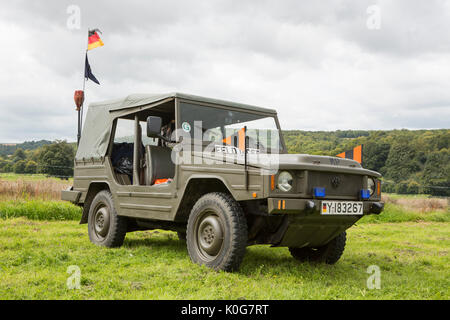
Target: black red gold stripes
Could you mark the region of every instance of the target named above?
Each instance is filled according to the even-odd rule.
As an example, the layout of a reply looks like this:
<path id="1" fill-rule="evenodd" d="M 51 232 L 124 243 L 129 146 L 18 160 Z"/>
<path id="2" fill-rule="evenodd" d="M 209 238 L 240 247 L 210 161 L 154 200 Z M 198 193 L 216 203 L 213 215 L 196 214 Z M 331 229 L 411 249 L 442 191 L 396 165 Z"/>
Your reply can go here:
<path id="1" fill-rule="evenodd" d="M 88 42 L 88 46 L 87 50 L 91 50 L 98 47 L 103 46 L 104 44 L 100 38 L 96 30 L 97 30 L 96 28 L 95 30 L 91 30 L 89 31 Z"/>

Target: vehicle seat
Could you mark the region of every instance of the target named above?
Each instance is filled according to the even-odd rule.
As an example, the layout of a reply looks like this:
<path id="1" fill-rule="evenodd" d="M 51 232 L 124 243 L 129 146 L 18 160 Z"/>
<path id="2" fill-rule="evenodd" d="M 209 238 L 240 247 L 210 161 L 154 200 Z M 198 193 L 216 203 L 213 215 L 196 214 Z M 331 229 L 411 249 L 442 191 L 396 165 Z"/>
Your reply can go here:
<path id="1" fill-rule="evenodd" d="M 171 156 L 172 149 L 167 147 L 155 146 L 147 145 L 145 148 L 146 170 L 146 185 L 153 185 L 156 179 L 162 179 L 173 178 L 175 173 L 175 165 L 172 161 Z"/>

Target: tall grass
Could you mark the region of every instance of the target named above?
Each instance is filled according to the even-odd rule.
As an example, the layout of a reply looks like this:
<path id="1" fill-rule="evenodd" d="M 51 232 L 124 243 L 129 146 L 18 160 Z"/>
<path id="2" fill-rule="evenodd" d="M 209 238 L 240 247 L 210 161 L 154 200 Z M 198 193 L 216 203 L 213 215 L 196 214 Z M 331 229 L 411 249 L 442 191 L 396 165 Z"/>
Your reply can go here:
<path id="1" fill-rule="evenodd" d="M 27 180 L 23 179 L 9 180 L 0 180 L 0 200 L 34 199 L 49 200 L 61 200 L 61 191 L 69 187 L 70 183 L 66 180 L 52 179 L 44 179 L 38 180 Z"/>
<path id="2" fill-rule="evenodd" d="M 391 197 L 388 195 L 383 195 L 382 199 L 385 203 L 384 211 L 379 215 L 372 215 L 364 216 L 360 221 L 360 223 L 373 223 L 396 222 L 418 222 L 422 221 L 435 222 L 450 222 L 450 214 L 447 199 L 431 198 L 415 198 L 409 197 L 403 198 Z"/>
<path id="3" fill-rule="evenodd" d="M 405 196 L 386 194 L 382 194 L 382 200 L 387 204 L 391 204 L 396 205 L 408 211 L 419 212 L 424 213 L 431 212 L 448 211 L 448 199 L 442 198 L 427 198 L 420 196 Z"/>
<path id="4" fill-rule="evenodd" d="M 25 217 L 32 220 L 48 220 L 52 221 L 59 220 L 79 220 L 81 217 L 81 208 L 68 202 L 60 201 L 47 201 L 35 199 L 30 200 L 16 200 L 0 201 L 0 219 L 7 219 L 19 217 Z"/>
<path id="5" fill-rule="evenodd" d="M 41 175 L 0 174 L 0 219 L 5 219 L 19 217 L 24 217 L 34 220 L 79 220 L 81 216 L 81 208 L 68 202 L 60 201 L 61 197 L 61 191 L 67 188 L 71 185 L 71 181 L 54 178 L 49 178 Z"/>

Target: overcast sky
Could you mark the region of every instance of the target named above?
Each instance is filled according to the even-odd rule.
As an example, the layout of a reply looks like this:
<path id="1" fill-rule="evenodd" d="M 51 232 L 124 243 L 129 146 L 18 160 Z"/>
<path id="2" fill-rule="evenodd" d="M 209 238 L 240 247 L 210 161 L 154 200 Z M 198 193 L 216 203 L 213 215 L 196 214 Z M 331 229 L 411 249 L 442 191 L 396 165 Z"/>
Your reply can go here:
<path id="1" fill-rule="evenodd" d="M 105 45 L 89 52 L 90 65 L 101 86 L 88 81 L 86 89 L 86 103 L 117 98 L 133 93 L 163 93 L 176 91 L 277 109 L 282 127 L 286 129 L 317 130 L 450 128 L 450 1 L 376 1 L 305 1 L 295 0 L 259 1 L 215 0 L 165 1 L 60 1 L 3 1 L 0 11 L 0 142 L 20 142 L 25 140 L 54 139 L 76 140 L 76 115 L 73 99 L 73 91 L 82 87 L 86 44 L 88 28 L 100 28 Z"/>

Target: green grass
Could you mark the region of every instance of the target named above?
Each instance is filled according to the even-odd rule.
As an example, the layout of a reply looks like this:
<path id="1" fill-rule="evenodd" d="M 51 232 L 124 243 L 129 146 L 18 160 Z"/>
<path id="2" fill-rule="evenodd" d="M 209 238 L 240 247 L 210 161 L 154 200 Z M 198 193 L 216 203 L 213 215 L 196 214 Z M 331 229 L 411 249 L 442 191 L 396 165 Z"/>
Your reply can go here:
<path id="1" fill-rule="evenodd" d="M 78 225 L 76 221 L 50 222 L 17 218 L 0 221 L 0 299 L 243 299 L 449 299 L 450 273 L 449 265 L 450 223 L 363 224 L 349 229 L 346 251 L 340 261 L 334 266 L 320 264 L 300 263 L 291 258 L 286 248 L 271 248 L 267 246 L 249 247 L 240 271 L 235 273 L 216 272 L 190 262 L 184 243 L 178 240 L 174 232 L 151 231 L 128 233 L 123 247 L 116 249 L 97 247 L 89 242 L 85 225 Z M 381 289 L 369 290 L 365 284 L 369 275 L 366 271 L 371 264 L 381 268 Z M 66 282 L 68 277 L 67 268 L 72 265 L 78 265 L 81 271 L 81 289 L 67 289 Z"/>
<path id="2" fill-rule="evenodd" d="M 25 217 L 34 220 L 79 220 L 81 216 L 81 208 L 65 201 L 50 201 L 35 199 L 25 200 L 27 199 L 20 199 L 18 200 L 12 200 L 0 201 L 0 219 L 19 217 Z M 372 215 L 364 216 L 358 223 L 368 223 L 401 222 L 416 222 L 420 221 L 439 222 L 450 222 L 450 214 L 448 211 L 424 212 L 419 212 L 407 211 L 399 206 L 389 203 L 387 203 L 383 212 L 379 215 Z"/>
<path id="3" fill-rule="evenodd" d="M 73 178 L 69 178 L 68 180 L 59 178 L 57 177 L 48 177 L 47 175 L 41 174 L 26 174 L 6 173 L 0 173 L 0 180 L 11 181 L 21 180 L 28 181 L 33 181 L 44 180 L 49 179 L 59 181 L 63 181 L 69 184 L 73 183 Z"/>
<path id="4" fill-rule="evenodd" d="M 450 272 L 449 266 L 450 228 L 450 215 L 448 209 L 432 212 L 411 211 L 389 202 L 381 215 L 365 216 L 353 227 L 348 230 L 347 247 L 341 260 L 334 266 L 296 262 L 291 258 L 287 249 L 264 246 L 249 247 L 240 271 L 235 273 L 216 272 L 191 263 L 184 243 L 179 241 L 174 232 L 154 231 L 128 233 L 123 247 L 116 249 L 100 248 L 89 243 L 86 225 L 78 225 L 82 209 L 67 202 L 25 199 L 0 201 L 0 299 L 252 299 L 449 299 Z M 75 264 L 81 268 L 81 290 L 69 290 L 65 284 L 68 277 L 67 268 Z M 381 290 L 368 290 L 366 283 L 369 276 L 366 271 L 371 264 L 381 268 Z M 19 179 L 42 180 L 42 175 L 27 176 L 10 174 L 0 174 L 0 179 L 9 180 Z M 407 198 L 403 194 L 397 198 Z"/>
<path id="5" fill-rule="evenodd" d="M 417 222 L 421 221 L 436 222 L 450 222 L 450 215 L 449 211 L 422 212 L 418 211 L 408 211 L 404 209 L 400 206 L 389 203 L 386 203 L 384 211 L 379 215 L 368 215 L 363 217 L 358 223 L 374 223 L 397 222 Z"/>
<path id="6" fill-rule="evenodd" d="M 403 198 L 412 199 L 427 199 L 434 198 L 434 196 L 427 194 L 406 194 L 388 193 L 383 193 L 383 195 L 387 195 L 389 197 L 393 199 L 399 199 Z"/>
<path id="7" fill-rule="evenodd" d="M 5 219 L 17 217 L 25 217 L 32 220 L 47 220 L 51 221 L 56 220 L 79 220 L 81 217 L 81 208 L 65 201 L 47 201 L 34 199 L 26 200 L 21 199 L 19 200 L 14 200 L 0 201 L 0 219 Z"/>

